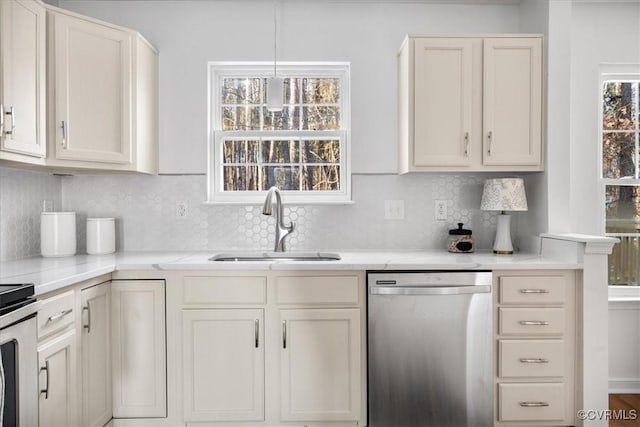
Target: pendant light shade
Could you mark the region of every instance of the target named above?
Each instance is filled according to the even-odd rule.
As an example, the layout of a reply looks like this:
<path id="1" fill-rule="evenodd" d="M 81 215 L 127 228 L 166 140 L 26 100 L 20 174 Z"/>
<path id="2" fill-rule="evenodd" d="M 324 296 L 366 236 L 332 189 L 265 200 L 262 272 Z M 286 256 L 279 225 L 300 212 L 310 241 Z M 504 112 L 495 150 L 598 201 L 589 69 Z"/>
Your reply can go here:
<path id="1" fill-rule="evenodd" d="M 274 44 L 274 64 L 273 62 L 274 70 L 273 77 L 269 77 L 267 80 L 266 96 L 267 110 L 271 112 L 277 112 L 282 111 L 283 107 L 284 90 L 284 82 L 282 77 L 278 77 L 277 72 L 277 4 L 275 0 L 273 1 L 274 34 L 273 38 Z"/>
<path id="2" fill-rule="evenodd" d="M 273 112 L 282 111 L 283 107 L 283 103 L 284 81 L 281 77 L 274 76 L 267 79 L 266 97 L 267 99 L 267 110 Z"/>

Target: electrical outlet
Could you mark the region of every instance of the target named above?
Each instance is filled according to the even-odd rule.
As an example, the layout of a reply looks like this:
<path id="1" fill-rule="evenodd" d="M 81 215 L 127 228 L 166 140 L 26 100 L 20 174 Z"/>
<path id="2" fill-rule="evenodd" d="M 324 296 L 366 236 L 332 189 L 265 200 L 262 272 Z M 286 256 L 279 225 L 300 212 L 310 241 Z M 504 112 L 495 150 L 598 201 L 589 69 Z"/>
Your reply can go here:
<path id="1" fill-rule="evenodd" d="M 404 200 L 385 200 L 385 217 L 384 215 L 385 220 L 404 220 Z"/>
<path id="2" fill-rule="evenodd" d="M 436 200 L 435 203 L 435 219 L 439 221 L 446 221 L 447 219 L 447 200 Z"/>
<path id="3" fill-rule="evenodd" d="M 187 202 L 183 201 L 180 201 L 176 202 L 176 219 L 186 219 L 188 216 L 188 206 Z"/>

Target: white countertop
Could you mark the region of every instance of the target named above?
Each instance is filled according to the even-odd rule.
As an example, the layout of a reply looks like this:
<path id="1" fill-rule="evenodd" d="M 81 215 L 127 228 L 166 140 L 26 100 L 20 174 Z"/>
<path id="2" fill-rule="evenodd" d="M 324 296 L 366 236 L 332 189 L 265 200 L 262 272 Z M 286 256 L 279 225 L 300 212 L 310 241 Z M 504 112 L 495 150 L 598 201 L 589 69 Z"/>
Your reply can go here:
<path id="1" fill-rule="evenodd" d="M 114 271 L 135 270 L 311 270 L 481 270 L 536 269 L 582 269 L 581 264 L 553 258 L 546 258 L 536 254 L 495 255 L 490 252 L 478 252 L 471 254 L 454 254 L 442 251 L 332 251 L 340 254 L 342 259 L 338 261 L 277 261 L 213 262 L 208 260 L 214 253 L 229 252 L 212 250 L 205 252 L 123 252 L 110 255 L 81 255 L 58 258 L 47 258 L 37 257 L 0 263 L 0 283 L 34 283 L 36 287 L 36 294 L 42 294 Z"/>

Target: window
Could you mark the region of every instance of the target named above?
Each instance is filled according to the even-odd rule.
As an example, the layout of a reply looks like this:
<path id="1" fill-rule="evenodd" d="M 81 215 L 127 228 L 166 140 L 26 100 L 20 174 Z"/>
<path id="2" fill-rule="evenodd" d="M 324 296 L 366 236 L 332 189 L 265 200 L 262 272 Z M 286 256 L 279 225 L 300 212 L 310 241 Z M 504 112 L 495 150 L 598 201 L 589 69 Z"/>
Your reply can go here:
<path id="1" fill-rule="evenodd" d="M 350 201 L 349 139 L 349 65 L 344 63 L 290 63 L 278 65 L 278 75 L 284 78 L 284 104 L 282 112 L 269 112 L 266 107 L 266 79 L 273 74 L 273 63 L 210 63 L 209 78 L 211 88 L 210 109 L 209 201 L 215 203 L 261 203 L 267 190 L 274 185 L 285 193 L 285 201 L 303 203 L 344 203 Z"/>
<path id="2" fill-rule="evenodd" d="M 640 281 L 640 108 L 640 67 L 637 73 L 625 74 L 602 74 L 601 99 L 602 110 L 601 133 L 601 180 L 605 197 L 605 234 L 620 239 L 609 258 L 609 285 L 638 285 Z"/>

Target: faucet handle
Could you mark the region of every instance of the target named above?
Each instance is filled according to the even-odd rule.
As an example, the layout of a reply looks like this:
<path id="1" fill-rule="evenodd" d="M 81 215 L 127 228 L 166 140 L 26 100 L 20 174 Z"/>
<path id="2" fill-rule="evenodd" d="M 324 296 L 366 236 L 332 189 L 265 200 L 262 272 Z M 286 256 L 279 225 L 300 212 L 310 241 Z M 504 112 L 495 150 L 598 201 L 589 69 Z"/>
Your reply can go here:
<path id="1" fill-rule="evenodd" d="M 288 225 L 287 229 L 290 234 L 295 228 L 296 224 L 295 222 L 290 222 L 289 227 Z"/>

